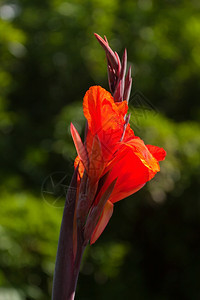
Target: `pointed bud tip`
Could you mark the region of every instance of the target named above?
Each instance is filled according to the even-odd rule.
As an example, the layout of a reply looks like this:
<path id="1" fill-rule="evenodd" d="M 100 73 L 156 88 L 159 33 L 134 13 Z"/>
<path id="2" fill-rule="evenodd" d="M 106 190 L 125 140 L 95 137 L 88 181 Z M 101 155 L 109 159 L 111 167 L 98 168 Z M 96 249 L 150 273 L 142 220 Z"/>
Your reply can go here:
<path id="1" fill-rule="evenodd" d="M 70 129 L 71 131 L 75 128 L 72 122 L 70 124 Z"/>
<path id="2" fill-rule="evenodd" d="M 97 40 L 103 42 L 101 41 L 105 42 L 101 36 L 99 34 L 95 33 L 94 32 L 94 36 L 95 36 Z"/>

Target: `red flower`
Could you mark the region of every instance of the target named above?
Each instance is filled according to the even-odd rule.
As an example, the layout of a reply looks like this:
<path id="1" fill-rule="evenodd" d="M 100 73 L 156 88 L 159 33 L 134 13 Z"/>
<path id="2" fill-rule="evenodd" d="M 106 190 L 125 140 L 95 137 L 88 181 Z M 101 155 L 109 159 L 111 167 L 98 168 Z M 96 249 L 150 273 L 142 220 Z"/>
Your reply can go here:
<path id="1" fill-rule="evenodd" d="M 91 244 L 96 241 L 106 226 L 113 212 L 113 203 L 118 201 L 136 192 L 144 186 L 147 181 L 151 180 L 160 169 L 158 161 L 163 160 L 166 154 L 165 150 L 156 146 L 146 145 L 139 137 L 135 136 L 133 131 L 130 127 L 129 120 L 126 116 L 128 108 L 127 101 L 115 102 L 111 94 L 99 86 L 93 86 L 86 92 L 83 103 L 83 111 L 88 123 L 88 127 L 85 144 L 83 144 L 74 126 L 71 123 L 71 131 L 78 155 L 75 161 L 75 167 L 78 166 L 79 178 L 79 187 L 84 175 L 84 171 L 87 176 L 87 200 L 89 205 L 86 205 L 87 209 L 84 213 L 85 215 L 85 240 L 90 239 Z"/>
<path id="2" fill-rule="evenodd" d="M 81 260 L 84 250 L 88 243 L 94 243 L 102 233 L 112 215 L 113 211 L 114 203 L 134 193 L 143 187 L 160 169 L 158 161 L 163 160 L 166 154 L 164 150 L 155 146 L 147 145 L 138 137 L 135 136 L 129 124 L 130 115 L 127 115 L 128 105 L 132 84 L 131 69 L 130 66 L 126 75 L 127 61 L 127 52 L 125 48 L 121 61 L 116 52 L 112 50 L 105 35 L 104 39 L 97 34 L 94 35 L 106 53 L 109 88 L 110 88 L 111 94 L 99 86 L 94 86 L 89 89 L 85 95 L 83 103 L 83 109 L 86 120 L 87 118 L 84 144 L 75 128 L 71 123 L 71 132 L 77 151 L 78 155 L 75 161 L 75 170 L 66 197 L 65 205 L 61 227 L 54 275 L 52 299 L 56 300 L 64 298 L 68 300 L 74 299 Z"/>

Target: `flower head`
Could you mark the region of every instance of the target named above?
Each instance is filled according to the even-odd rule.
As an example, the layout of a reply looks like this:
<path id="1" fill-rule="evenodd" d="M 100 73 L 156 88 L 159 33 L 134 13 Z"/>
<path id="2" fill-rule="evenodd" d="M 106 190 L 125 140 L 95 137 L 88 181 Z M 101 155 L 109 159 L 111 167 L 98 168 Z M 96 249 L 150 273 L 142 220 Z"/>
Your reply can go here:
<path id="1" fill-rule="evenodd" d="M 83 109 L 88 125 L 85 143 L 83 144 L 78 134 L 73 125 L 71 125 L 71 131 L 77 150 L 78 155 L 75 161 L 75 167 L 78 167 L 80 186 L 83 179 L 87 174 L 87 182 L 85 192 L 88 198 L 86 207 L 84 212 L 85 234 L 86 240 L 90 239 L 90 243 L 94 243 L 106 226 L 113 212 L 113 204 L 118 201 L 134 193 L 143 187 L 160 169 L 158 161 L 163 160 L 166 154 L 164 149 L 155 146 L 145 145 L 141 139 L 135 135 L 128 122 L 126 117 L 128 106 L 126 100 L 119 102 L 115 102 L 111 94 L 99 86 L 92 86 L 86 93 L 83 102 Z M 84 209 L 78 205 L 76 209 Z"/>
<path id="2" fill-rule="evenodd" d="M 128 108 L 128 102 L 132 85 L 131 68 L 128 71 L 126 76 L 127 58 L 126 48 L 121 61 L 117 53 L 112 51 L 106 38 L 102 39 L 97 33 L 95 36 L 106 53 L 108 73 L 108 80 L 111 93 L 99 86 L 93 86 L 86 92 L 83 102 L 83 111 L 87 121 L 85 142 L 83 143 L 75 127 L 71 124 L 71 132 L 77 151 L 78 156 L 75 160 L 75 167 L 78 171 L 77 184 L 77 195 L 74 223 L 76 228 L 77 223 L 81 226 L 84 231 L 84 238 L 86 244 L 90 239 L 90 243 L 94 243 L 100 235 L 106 226 L 113 212 L 113 204 L 118 201 L 136 192 L 144 186 L 147 181 L 151 180 L 160 169 L 158 162 L 164 159 L 166 154 L 165 149 L 150 145 L 145 145 L 143 141 L 135 135 L 129 124 L 130 115 L 127 114 Z M 73 235 L 76 236 L 75 230 Z"/>

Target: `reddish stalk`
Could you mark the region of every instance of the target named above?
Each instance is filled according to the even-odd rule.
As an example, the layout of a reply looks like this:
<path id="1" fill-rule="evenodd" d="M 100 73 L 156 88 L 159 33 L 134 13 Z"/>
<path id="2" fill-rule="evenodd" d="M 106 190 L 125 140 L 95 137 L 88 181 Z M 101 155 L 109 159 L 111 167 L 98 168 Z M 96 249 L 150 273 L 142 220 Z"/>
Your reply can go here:
<path id="1" fill-rule="evenodd" d="M 52 296 L 52 300 L 73 300 L 75 296 L 75 292 L 79 273 L 82 256 L 85 248 L 82 231 L 78 227 L 77 234 L 77 249 L 76 258 L 74 258 L 73 249 L 73 224 L 76 196 L 77 169 L 74 173 L 68 192 L 65 205 L 61 227 L 56 260 L 55 270 L 54 275 Z"/>

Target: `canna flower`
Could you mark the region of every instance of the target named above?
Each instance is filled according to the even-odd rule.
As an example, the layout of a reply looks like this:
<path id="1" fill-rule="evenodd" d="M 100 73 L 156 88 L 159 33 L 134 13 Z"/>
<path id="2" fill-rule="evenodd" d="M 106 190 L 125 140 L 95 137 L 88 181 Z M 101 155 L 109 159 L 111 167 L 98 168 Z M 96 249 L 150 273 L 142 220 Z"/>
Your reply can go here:
<path id="1" fill-rule="evenodd" d="M 74 163 L 75 171 L 67 194 L 61 227 L 54 276 L 52 296 L 52 300 L 73 300 L 75 295 L 76 288 L 82 256 L 88 243 L 93 244 L 99 237 L 107 225 L 113 213 L 114 204 L 139 190 L 160 171 L 159 161 L 163 160 L 166 154 L 165 149 L 150 145 L 145 145 L 141 139 L 135 135 L 129 124 L 130 114 L 127 114 L 128 110 L 128 102 L 132 85 L 131 70 L 130 66 L 126 76 L 127 58 L 127 53 L 125 49 L 121 62 L 117 53 L 112 51 L 105 36 L 102 39 L 99 35 L 95 34 L 96 38 L 105 51 L 107 60 L 108 80 L 111 93 L 99 86 L 92 86 L 86 93 L 83 100 L 83 110 L 86 121 L 85 138 L 83 143 L 73 123 L 71 126 L 71 133 L 77 152 L 77 156 Z"/>
<path id="2" fill-rule="evenodd" d="M 86 241 L 90 240 L 90 244 L 94 243 L 102 233 L 112 215 L 114 204 L 139 190 L 145 185 L 147 181 L 151 180 L 160 169 L 159 162 L 165 158 L 165 150 L 156 146 L 146 145 L 139 137 L 135 136 L 126 117 L 128 108 L 127 101 L 115 102 L 111 94 L 99 86 L 92 86 L 86 93 L 83 102 L 83 111 L 88 124 L 85 143 L 83 144 L 79 135 L 74 126 L 71 123 L 71 131 L 78 155 L 75 161 L 75 168 L 78 168 L 78 180 L 80 186 L 84 176 L 87 176 L 87 183 L 84 192 L 90 191 L 87 198 L 83 200 L 80 198 L 78 205 L 79 214 L 84 215 L 83 223 L 85 224 L 84 233 L 84 237 Z M 84 211 L 83 201 L 88 203 Z"/>

